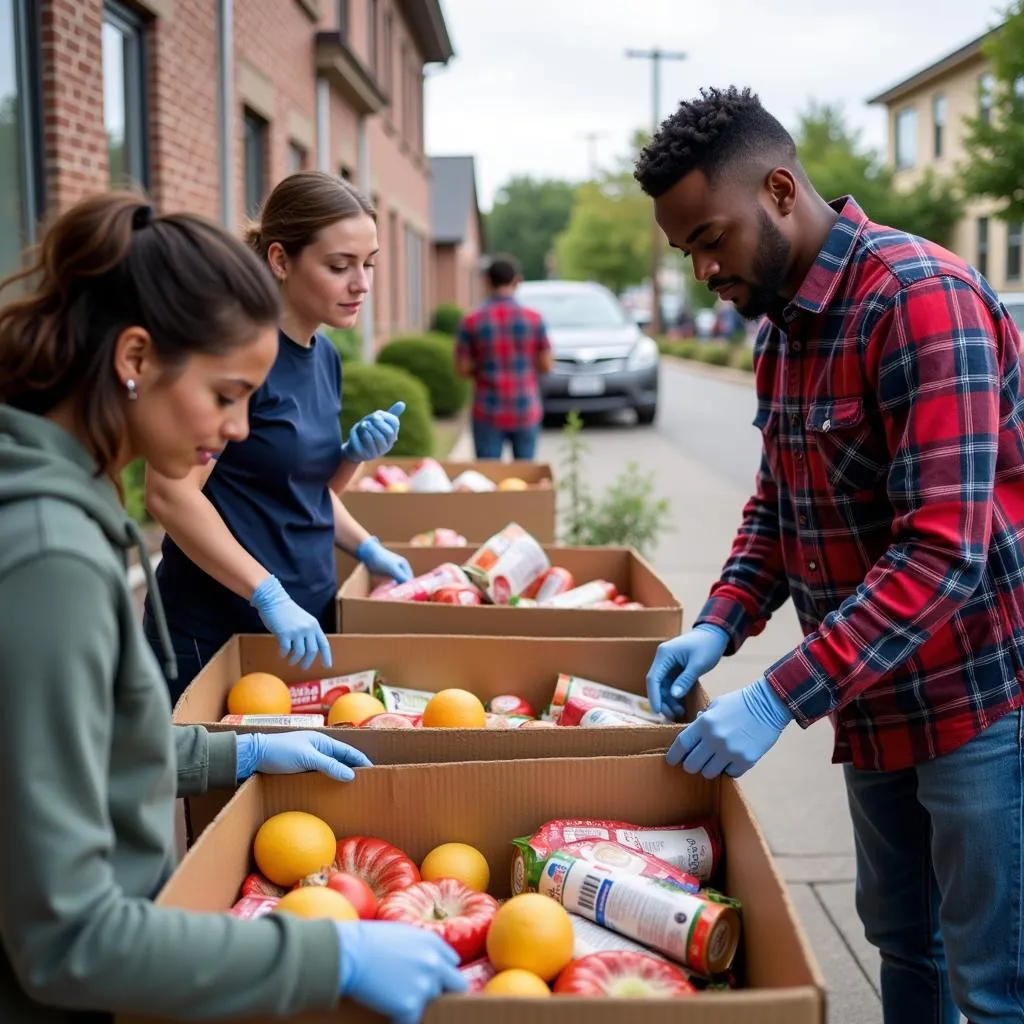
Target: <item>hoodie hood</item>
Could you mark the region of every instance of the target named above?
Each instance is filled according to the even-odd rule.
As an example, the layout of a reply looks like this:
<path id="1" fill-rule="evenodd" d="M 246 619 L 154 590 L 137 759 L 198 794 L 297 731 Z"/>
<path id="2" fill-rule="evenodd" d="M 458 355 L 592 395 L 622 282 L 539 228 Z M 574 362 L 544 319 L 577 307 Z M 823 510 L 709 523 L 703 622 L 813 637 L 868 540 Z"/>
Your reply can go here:
<path id="1" fill-rule="evenodd" d="M 176 665 L 165 616 L 145 542 L 138 527 L 125 510 L 111 481 L 96 475 L 96 462 L 80 442 L 51 420 L 0 404 L 0 505 L 33 499 L 50 498 L 76 506 L 100 526 L 112 547 L 120 551 L 126 563 L 129 550 L 136 549 L 144 573 L 169 677 L 176 678 Z"/>

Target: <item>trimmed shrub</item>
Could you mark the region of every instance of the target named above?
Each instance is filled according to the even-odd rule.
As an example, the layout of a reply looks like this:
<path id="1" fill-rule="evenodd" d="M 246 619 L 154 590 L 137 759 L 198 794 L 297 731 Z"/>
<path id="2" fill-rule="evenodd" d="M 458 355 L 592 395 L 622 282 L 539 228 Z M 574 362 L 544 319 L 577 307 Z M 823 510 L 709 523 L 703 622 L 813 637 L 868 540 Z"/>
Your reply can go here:
<path id="1" fill-rule="evenodd" d="M 441 303 L 434 310 L 431 323 L 431 330 L 452 336 L 456 335 L 465 311 L 455 303 Z"/>
<path id="2" fill-rule="evenodd" d="M 389 456 L 428 456 L 433 454 L 435 441 L 429 394 L 425 385 L 406 371 L 396 366 L 358 363 L 346 364 L 343 374 L 341 426 L 345 440 L 353 424 L 363 417 L 379 409 L 388 410 L 396 401 L 405 401 L 406 408 L 401 417 L 401 427 L 398 439 Z"/>
<path id="3" fill-rule="evenodd" d="M 732 351 L 728 345 L 720 343 L 709 342 L 699 346 L 697 352 L 697 358 L 710 365 L 719 366 L 729 366 L 732 358 Z"/>
<path id="4" fill-rule="evenodd" d="M 427 386 L 434 416 L 445 417 L 455 415 L 465 407 L 469 396 L 469 382 L 457 376 L 455 370 L 452 338 L 428 334 L 394 339 L 381 349 L 377 358 L 378 364 L 399 367 L 411 374 Z"/>
<path id="5" fill-rule="evenodd" d="M 322 332 L 332 343 L 338 352 L 343 363 L 362 362 L 362 332 L 355 328 L 331 328 L 325 327 Z"/>
<path id="6" fill-rule="evenodd" d="M 734 368 L 748 372 L 752 372 L 754 368 L 753 351 L 750 347 L 743 347 L 736 352 L 732 363 Z"/>
<path id="7" fill-rule="evenodd" d="M 683 340 L 672 343 L 670 354 L 679 358 L 691 360 L 698 358 L 698 352 L 700 347 L 700 343 L 690 340 Z"/>

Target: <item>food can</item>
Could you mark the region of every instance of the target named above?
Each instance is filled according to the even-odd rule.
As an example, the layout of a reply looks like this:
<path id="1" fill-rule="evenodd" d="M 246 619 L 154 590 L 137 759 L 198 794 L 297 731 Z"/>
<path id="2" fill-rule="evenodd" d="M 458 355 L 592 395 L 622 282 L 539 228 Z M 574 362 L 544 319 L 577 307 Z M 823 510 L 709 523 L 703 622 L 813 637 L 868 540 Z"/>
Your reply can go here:
<path id="1" fill-rule="evenodd" d="M 468 984 L 467 994 L 479 993 L 491 979 L 498 973 L 491 963 L 487 956 L 483 957 L 458 967 L 459 972 Z"/>
<path id="2" fill-rule="evenodd" d="M 523 698 L 513 694 L 501 694 L 490 699 L 485 705 L 486 710 L 496 714 L 515 715 L 530 717 L 536 717 L 533 709 L 529 703 Z"/>
<path id="3" fill-rule="evenodd" d="M 575 587 L 574 577 L 568 570 L 560 566 L 553 566 L 542 577 L 535 593 L 528 595 L 534 598 L 541 604 L 561 594 L 570 591 Z"/>
<path id="4" fill-rule="evenodd" d="M 239 900 L 229 909 L 228 914 L 244 920 L 254 920 L 271 913 L 280 901 L 280 897 L 274 896 L 266 896 L 246 895 Z"/>
<path id="5" fill-rule="evenodd" d="M 286 715 L 248 715 L 228 714 L 219 719 L 222 724 L 250 726 L 284 726 L 294 728 L 322 728 L 325 724 L 325 718 L 324 714 L 301 713 Z"/>
<path id="6" fill-rule="evenodd" d="M 426 573 L 390 588 L 384 593 L 380 595 L 380 599 L 392 601 L 428 601 L 435 591 L 446 586 L 467 586 L 470 582 L 462 569 L 454 563 L 447 562 Z"/>
<path id="7" fill-rule="evenodd" d="M 375 689 L 374 694 L 384 706 L 386 711 L 407 715 L 421 715 L 426 706 L 435 695 L 433 692 L 378 684 Z"/>
<path id="8" fill-rule="evenodd" d="M 458 585 L 441 587 L 432 594 L 430 599 L 432 603 L 450 604 L 468 606 L 479 605 L 483 603 L 482 595 L 475 587 Z"/>
<path id="9" fill-rule="evenodd" d="M 617 587 L 609 581 L 603 580 L 594 580 L 572 589 L 556 594 L 543 602 L 544 607 L 571 609 L 585 608 L 601 601 L 613 599 L 617 593 Z"/>
<path id="10" fill-rule="evenodd" d="M 581 698 L 593 705 L 603 706 L 627 715 L 644 719 L 653 724 L 665 724 L 666 719 L 652 708 L 646 697 L 604 684 L 565 673 L 561 673 L 558 678 L 551 704 L 552 710 L 563 707 L 571 698 Z"/>
<path id="11" fill-rule="evenodd" d="M 314 680 L 302 681 L 288 684 L 292 705 L 292 713 L 326 713 L 338 698 L 347 693 L 372 693 L 375 685 L 381 677 L 375 670 L 362 671 Z"/>
<path id="12" fill-rule="evenodd" d="M 649 727 L 655 724 L 645 718 L 615 710 L 604 705 L 585 700 L 578 697 L 571 697 L 561 709 L 557 721 L 558 726 L 573 727 Z"/>
<path id="13" fill-rule="evenodd" d="M 561 849 L 566 854 L 589 862 L 599 867 L 663 881 L 693 894 L 701 893 L 701 884 L 699 878 L 643 851 L 633 850 L 613 840 L 591 838 L 568 844 Z"/>
<path id="14" fill-rule="evenodd" d="M 653 879 L 616 870 L 608 870 L 571 856 L 563 850 L 552 854 L 543 865 L 538 891 L 555 899 L 566 909 L 645 945 L 705 976 L 713 976 L 728 970 L 738 949 L 740 934 L 740 919 L 734 909 Z"/>

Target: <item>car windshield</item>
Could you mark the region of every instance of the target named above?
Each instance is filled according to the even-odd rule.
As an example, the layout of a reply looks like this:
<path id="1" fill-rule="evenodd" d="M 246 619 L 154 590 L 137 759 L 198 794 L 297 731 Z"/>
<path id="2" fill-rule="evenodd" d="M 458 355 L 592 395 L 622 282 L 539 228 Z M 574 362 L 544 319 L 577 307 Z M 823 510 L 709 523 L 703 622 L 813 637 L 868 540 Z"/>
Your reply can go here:
<path id="1" fill-rule="evenodd" d="M 558 292 L 547 292 L 520 290 L 517 298 L 525 306 L 538 312 L 542 317 L 548 329 L 597 328 L 617 328 L 626 326 L 629 322 L 621 308 L 613 298 L 600 291 Z"/>

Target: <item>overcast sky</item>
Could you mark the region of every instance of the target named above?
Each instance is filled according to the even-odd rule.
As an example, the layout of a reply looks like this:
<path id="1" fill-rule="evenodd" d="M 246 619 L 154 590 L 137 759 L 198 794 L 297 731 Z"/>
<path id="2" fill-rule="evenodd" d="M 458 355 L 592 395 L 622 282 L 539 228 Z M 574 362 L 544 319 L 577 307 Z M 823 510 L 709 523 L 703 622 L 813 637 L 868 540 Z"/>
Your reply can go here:
<path id="1" fill-rule="evenodd" d="M 441 0 L 456 55 L 446 68 L 429 67 L 426 89 L 426 143 L 430 155 L 474 154 L 481 207 L 489 210 L 495 191 L 514 174 L 580 179 L 588 174 L 588 132 L 605 133 L 596 142 L 598 164 L 605 165 L 626 154 L 632 130 L 650 125 L 652 113 L 650 61 L 626 59 L 625 48 L 685 51 L 687 60 L 662 62 L 661 117 L 704 85 L 750 85 L 770 110 L 790 127 L 810 98 L 844 104 L 851 122 L 864 129 L 864 141 L 883 149 L 885 142 L 884 112 L 863 101 L 976 37 L 998 21 L 999 6 L 988 0 L 857 0 L 856 4 L 827 0 L 737 0 L 697 3 L 686 0 Z"/>

